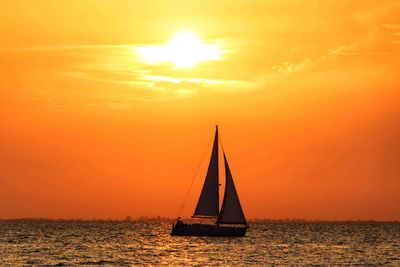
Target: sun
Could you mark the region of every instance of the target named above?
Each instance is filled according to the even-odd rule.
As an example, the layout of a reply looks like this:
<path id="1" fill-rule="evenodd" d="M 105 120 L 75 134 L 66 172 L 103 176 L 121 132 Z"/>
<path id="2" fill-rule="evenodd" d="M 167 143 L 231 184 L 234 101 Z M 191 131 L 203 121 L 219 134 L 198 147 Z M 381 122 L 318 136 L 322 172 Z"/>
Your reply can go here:
<path id="1" fill-rule="evenodd" d="M 172 63 L 177 68 L 187 68 L 192 67 L 203 61 L 214 60 L 219 60 L 221 57 L 221 49 L 216 45 L 204 43 L 199 36 L 192 32 L 180 32 L 173 35 L 169 42 L 165 45 L 157 46 L 153 46 L 137 47 L 136 52 L 142 61 L 149 64 L 157 64 L 167 62 Z"/>
<path id="2" fill-rule="evenodd" d="M 178 68 L 186 68 L 191 67 L 197 64 L 202 61 L 209 60 L 214 60 L 219 58 L 219 54 L 217 50 L 209 46 L 205 45 L 197 35 L 191 32 L 181 32 L 176 34 L 175 34 L 167 45 L 166 49 L 168 54 L 169 60 L 171 62 Z"/>

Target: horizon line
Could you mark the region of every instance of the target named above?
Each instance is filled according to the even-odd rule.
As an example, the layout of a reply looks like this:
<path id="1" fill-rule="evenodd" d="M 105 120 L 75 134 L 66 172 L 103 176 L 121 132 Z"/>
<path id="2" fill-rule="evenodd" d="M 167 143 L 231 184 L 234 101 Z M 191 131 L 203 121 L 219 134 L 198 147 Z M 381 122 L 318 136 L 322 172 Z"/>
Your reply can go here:
<path id="1" fill-rule="evenodd" d="M 0 218 L 0 222 L 13 221 L 52 221 L 56 222 L 59 221 L 72 222 L 77 221 L 75 222 L 83 221 L 81 222 L 100 221 L 128 222 L 143 221 L 173 221 L 177 218 L 158 216 L 141 216 L 133 218 L 129 216 L 125 218 L 57 218 L 35 217 L 28 217 L 4 218 Z M 400 220 L 389 220 L 367 219 L 316 219 L 294 218 L 275 219 L 271 218 L 251 218 L 246 221 L 253 222 L 306 222 L 313 223 L 311 222 L 332 223 L 339 223 L 343 222 L 356 223 L 400 223 Z M 190 217 L 184 217 L 183 220 L 190 220 Z"/>

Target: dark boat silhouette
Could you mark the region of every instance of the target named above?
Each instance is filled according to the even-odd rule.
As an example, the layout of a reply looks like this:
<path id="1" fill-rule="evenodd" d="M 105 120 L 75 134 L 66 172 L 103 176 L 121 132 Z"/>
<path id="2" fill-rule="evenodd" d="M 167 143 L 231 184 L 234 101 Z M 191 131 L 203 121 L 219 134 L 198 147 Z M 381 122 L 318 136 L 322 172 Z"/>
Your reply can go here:
<path id="1" fill-rule="evenodd" d="M 196 208 L 192 217 L 195 218 L 207 218 L 214 219 L 216 223 L 210 224 L 199 223 L 193 224 L 184 223 L 179 217 L 173 226 L 171 235 L 176 236 L 244 236 L 246 233 L 248 225 L 241 206 L 240 202 L 224 151 L 221 144 L 224 158 L 225 172 L 225 189 L 223 201 L 219 210 L 219 169 L 218 150 L 219 146 L 218 125 L 216 129 L 211 157 L 206 177 L 204 183 Z"/>

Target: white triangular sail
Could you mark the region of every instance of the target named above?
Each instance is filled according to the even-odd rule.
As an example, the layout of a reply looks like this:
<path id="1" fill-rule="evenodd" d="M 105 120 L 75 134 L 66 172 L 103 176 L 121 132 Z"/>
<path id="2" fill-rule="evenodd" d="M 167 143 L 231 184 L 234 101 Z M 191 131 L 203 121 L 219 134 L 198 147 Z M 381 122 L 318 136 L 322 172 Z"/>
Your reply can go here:
<path id="1" fill-rule="evenodd" d="M 228 224 L 247 224 L 239 199 L 234 183 L 228 164 L 226 157 L 224 152 L 225 171 L 226 173 L 226 180 L 224 197 L 220 213 L 218 219 L 217 223 Z"/>
<path id="2" fill-rule="evenodd" d="M 218 168 L 218 127 L 216 130 L 214 141 L 213 148 L 209 165 L 206 177 L 199 200 L 198 201 L 193 217 L 214 217 L 218 216 L 219 208 L 219 193 L 218 186 L 219 188 L 218 173 L 219 173 Z"/>

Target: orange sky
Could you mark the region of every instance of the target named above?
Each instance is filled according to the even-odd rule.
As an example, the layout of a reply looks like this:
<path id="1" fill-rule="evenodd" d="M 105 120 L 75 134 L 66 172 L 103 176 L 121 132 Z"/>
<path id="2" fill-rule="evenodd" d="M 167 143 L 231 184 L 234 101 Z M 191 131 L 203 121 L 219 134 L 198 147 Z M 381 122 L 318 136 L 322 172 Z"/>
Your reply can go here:
<path id="1" fill-rule="evenodd" d="M 0 218 L 36 217 L 65 218 L 123 218 L 127 216 L 176 216 L 194 173 L 217 123 L 246 216 L 252 218 L 361 219 L 400 220 L 400 17 L 400 1 L 209 1 L 95 1 L 2 1 L 0 12 Z M 175 33 L 188 30 L 201 37 L 204 43 L 219 46 L 222 52 L 221 59 L 204 61 L 191 68 L 176 68 L 169 63 L 151 64 L 141 61 L 136 52 L 137 48 L 165 45 Z M 193 210 L 206 171 L 203 163 L 184 212 L 187 217 Z"/>

